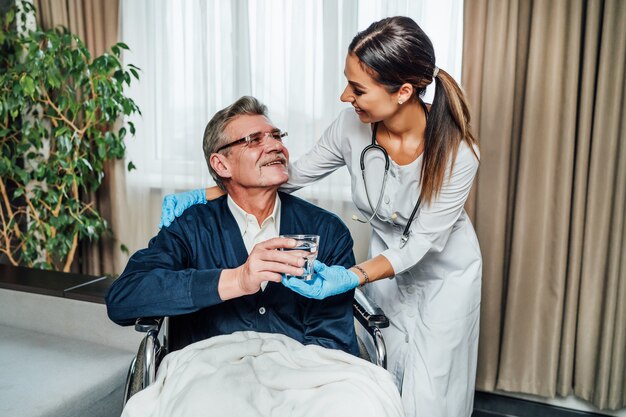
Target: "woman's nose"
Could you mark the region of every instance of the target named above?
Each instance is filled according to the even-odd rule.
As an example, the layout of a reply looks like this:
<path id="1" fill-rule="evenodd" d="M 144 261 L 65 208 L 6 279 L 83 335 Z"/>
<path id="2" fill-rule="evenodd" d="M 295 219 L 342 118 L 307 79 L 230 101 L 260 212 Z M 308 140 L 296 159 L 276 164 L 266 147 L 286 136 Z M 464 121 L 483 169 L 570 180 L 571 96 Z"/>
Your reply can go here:
<path id="1" fill-rule="evenodd" d="M 351 96 L 347 85 L 340 96 L 340 101 L 345 102 L 350 102 L 350 103 L 354 101 L 354 97 Z"/>

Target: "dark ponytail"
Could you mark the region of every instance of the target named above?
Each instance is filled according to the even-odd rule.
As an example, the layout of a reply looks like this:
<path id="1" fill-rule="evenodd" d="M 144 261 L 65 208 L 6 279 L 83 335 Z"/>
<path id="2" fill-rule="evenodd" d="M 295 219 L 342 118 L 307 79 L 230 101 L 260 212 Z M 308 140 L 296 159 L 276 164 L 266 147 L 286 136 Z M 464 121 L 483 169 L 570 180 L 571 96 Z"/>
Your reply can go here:
<path id="1" fill-rule="evenodd" d="M 450 75 L 440 68 L 435 79 L 436 86 L 434 99 L 430 109 L 425 137 L 421 184 L 423 200 L 428 202 L 437 196 L 443 185 L 445 177 L 447 163 L 451 159 L 450 175 L 451 174 L 459 147 L 462 141 L 466 141 L 473 153 L 478 158 L 473 146 L 478 144 L 470 129 L 470 113 L 462 89 Z"/>
<path id="2" fill-rule="evenodd" d="M 447 164 L 450 159 L 453 167 L 461 141 L 466 141 L 476 156 L 473 146 L 478 144 L 476 138 L 472 135 L 469 124 L 470 118 L 468 107 L 461 88 L 449 74 L 440 69 L 436 70 L 434 48 L 429 38 L 413 20 L 407 17 L 397 16 L 376 21 L 365 30 L 357 34 L 349 46 L 349 53 L 354 54 L 374 79 L 385 87 L 389 93 L 396 93 L 404 83 L 412 84 L 414 91 L 414 99 L 419 99 L 425 92 L 426 88 L 434 79 L 436 83 L 435 95 L 429 114 L 425 137 L 421 181 L 421 190 L 422 200 L 428 204 L 440 193 L 445 177 Z"/>

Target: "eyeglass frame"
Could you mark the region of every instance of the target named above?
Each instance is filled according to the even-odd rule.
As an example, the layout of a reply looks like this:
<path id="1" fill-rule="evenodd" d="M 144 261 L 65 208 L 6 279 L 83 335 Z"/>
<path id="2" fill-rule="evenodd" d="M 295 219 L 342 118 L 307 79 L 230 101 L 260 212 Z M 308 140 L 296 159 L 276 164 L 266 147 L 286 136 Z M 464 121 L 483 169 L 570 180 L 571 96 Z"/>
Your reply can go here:
<path id="1" fill-rule="evenodd" d="M 255 132 L 222 146 L 213 153 L 218 153 L 223 150 L 228 148 L 234 146 L 244 143 L 248 146 L 254 141 L 253 136 L 260 134 L 264 134 L 261 140 L 260 138 L 259 144 L 269 136 L 271 136 L 274 140 L 278 140 L 282 143 L 283 138 L 288 136 L 288 132 L 277 129 L 272 129 L 274 130 L 263 132 Z M 279 138 L 274 137 L 272 133 L 279 133 Z"/>

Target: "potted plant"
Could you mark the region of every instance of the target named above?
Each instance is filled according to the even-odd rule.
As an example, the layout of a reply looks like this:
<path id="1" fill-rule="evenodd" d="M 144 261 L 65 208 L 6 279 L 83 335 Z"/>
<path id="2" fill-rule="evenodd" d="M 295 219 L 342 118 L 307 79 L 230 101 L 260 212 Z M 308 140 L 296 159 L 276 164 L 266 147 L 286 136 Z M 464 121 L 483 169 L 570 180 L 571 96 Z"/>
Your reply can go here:
<path id="1" fill-rule="evenodd" d="M 69 271 L 80 239 L 97 239 L 110 228 L 89 198 L 100 186 L 107 161 L 125 158 L 124 138 L 136 132 L 131 122 L 124 126 L 120 118 L 139 112 L 138 106 L 123 93 L 133 78 L 139 79 L 138 68 L 132 65 L 124 66 L 120 59 L 122 49 L 129 49 L 124 43 L 118 43 L 111 47 L 111 51 L 93 59 L 81 39 L 64 28 L 26 30 L 26 22 L 34 17 L 34 8 L 29 2 L 20 2 L 4 15 L 0 32 L 0 195 L 0 254 L 13 265 Z M 128 170 L 135 167 L 129 162 Z"/>

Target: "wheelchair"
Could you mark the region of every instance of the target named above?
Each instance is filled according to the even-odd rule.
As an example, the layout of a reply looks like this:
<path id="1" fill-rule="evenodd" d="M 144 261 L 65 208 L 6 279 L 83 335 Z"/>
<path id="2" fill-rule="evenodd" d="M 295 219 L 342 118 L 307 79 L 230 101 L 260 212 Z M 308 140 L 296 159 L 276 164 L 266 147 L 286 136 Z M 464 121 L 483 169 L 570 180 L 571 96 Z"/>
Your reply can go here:
<path id="1" fill-rule="evenodd" d="M 157 369 L 161 361 L 167 354 L 183 347 L 177 341 L 173 317 L 162 317 L 160 318 L 138 318 L 135 324 L 135 330 L 146 334 L 140 344 L 137 354 L 130 364 L 124 392 L 124 405 L 135 394 L 151 384 L 155 381 Z M 357 287 L 353 303 L 353 312 L 358 345 L 359 345 L 360 357 L 386 369 L 387 363 L 387 353 L 381 329 L 389 326 L 389 321 L 382 310 Z"/>

